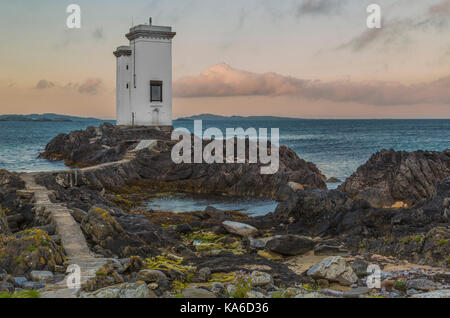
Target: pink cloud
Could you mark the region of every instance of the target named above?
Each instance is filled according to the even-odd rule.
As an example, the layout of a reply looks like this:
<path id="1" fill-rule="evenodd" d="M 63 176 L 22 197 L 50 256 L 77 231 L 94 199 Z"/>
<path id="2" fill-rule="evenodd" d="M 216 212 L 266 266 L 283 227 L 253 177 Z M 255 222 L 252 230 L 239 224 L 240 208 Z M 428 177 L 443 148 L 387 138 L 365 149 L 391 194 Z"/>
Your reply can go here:
<path id="1" fill-rule="evenodd" d="M 344 81 L 324 82 L 317 80 L 306 80 L 274 73 L 259 74 L 235 69 L 226 64 L 222 63 L 209 68 L 197 76 L 187 77 L 174 82 L 174 96 L 179 97 L 215 97 L 238 96 L 296 96 L 313 100 L 325 100 L 335 102 L 354 102 L 362 104 L 387 106 L 429 103 L 434 104 L 450 104 L 450 76 L 433 81 L 410 85 L 405 85 L 400 83 L 375 81 L 359 82 Z"/>

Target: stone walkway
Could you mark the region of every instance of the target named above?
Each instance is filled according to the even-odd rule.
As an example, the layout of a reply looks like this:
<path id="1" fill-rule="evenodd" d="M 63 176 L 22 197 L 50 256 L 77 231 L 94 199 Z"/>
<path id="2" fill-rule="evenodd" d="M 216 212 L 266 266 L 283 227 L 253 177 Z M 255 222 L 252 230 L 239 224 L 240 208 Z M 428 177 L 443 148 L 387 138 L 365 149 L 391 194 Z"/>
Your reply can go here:
<path id="1" fill-rule="evenodd" d="M 62 204 L 52 203 L 49 196 L 53 192 L 42 186 L 37 184 L 35 180 L 35 174 L 31 173 L 25 173 L 20 176 L 24 181 L 26 185 L 26 190 L 34 195 L 34 211 L 37 216 L 48 216 L 56 228 L 56 232 L 61 238 L 61 243 L 66 255 L 66 260 L 65 265 L 77 264 L 81 269 L 80 283 L 82 287 L 90 278 L 95 277 L 96 273 L 100 267 L 106 263 L 106 259 L 102 258 L 97 258 L 91 253 L 85 238 L 78 224 L 72 216 L 69 209 Z M 41 297 L 46 298 L 76 298 L 79 291 L 67 288 L 66 279 L 56 284 L 48 286 L 41 290 Z"/>
<path id="2" fill-rule="evenodd" d="M 34 196 L 34 212 L 37 217 L 49 218 L 56 228 L 56 232 L 61 238 L 61 243 L 66 255 L 66 260 L 65 265 L 76 265 L 80 267 L 81 274 L 80 279 L 81 288 L 92 278 L 95 277 L 100 267 L 104 265 L 108 259 L 104 258 L 97 258 L 91 253 L 83 233 L 79 225 L 72 216 L 69 209 L 63 204 L 51 202 L 50 197 L 53 192 L 45 187 L 36 183 L 35 179 L 36 173 L 24 173 L 20 175 L 26 186 L 24 190 Z M 40 291 L 42 298 L 75 298 L 79 296 L 79 290 L 69 289 L 65 279 L 58 283 L 50 285 Z M 127 152 L 121 161 L 107 163 L 82 169 L 80 171 L 85 171 L 100 170 L 117 166 L 127 163 L 134 159 L 137 151 L 147 148 L 151 149 L 157 144 L 157 140 L 142 140 L 134 150 Z"/>

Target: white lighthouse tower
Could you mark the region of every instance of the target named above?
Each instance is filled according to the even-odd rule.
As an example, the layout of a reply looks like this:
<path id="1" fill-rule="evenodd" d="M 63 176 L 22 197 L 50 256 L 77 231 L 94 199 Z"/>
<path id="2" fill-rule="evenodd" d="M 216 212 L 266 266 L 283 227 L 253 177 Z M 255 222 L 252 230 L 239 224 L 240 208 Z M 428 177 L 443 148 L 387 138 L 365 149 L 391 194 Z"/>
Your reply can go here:
<path id="1" fill-rule="evenodd" d="M 148 25 L 139 25 L 131 28 L 126 36 L 130 42 L 130 46 L 121 46 L 113 53 L 117 58 L 116 97 L 116 124 L 128 126 L 172 126 L 172 40 L 176 34 L 171 27 L 158 26 L 152 25 L 151 17 Z"/>

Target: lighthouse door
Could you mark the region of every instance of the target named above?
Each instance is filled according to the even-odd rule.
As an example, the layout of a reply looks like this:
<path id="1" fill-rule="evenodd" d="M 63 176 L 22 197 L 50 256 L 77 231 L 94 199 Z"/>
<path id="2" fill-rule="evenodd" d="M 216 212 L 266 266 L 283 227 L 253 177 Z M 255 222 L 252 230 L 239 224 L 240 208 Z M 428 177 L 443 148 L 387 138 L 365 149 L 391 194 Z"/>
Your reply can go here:
<path id="1" fill-rule="evenodd" d="M 159 109 L 157 108 L 155 108 L 152 113 L 152 125 L 157 126 L 159 125 Z"/>

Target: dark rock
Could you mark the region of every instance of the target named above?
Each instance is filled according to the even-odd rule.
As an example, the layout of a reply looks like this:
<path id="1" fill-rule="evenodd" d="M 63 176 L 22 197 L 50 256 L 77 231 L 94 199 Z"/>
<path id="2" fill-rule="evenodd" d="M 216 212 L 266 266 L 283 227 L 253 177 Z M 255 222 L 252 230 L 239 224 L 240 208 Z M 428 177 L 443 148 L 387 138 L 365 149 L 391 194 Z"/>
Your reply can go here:
<path id="1" fill-rule="evenodd" d="M 194 232 L 194 229 L 188 224 L 180 224 L 175 227 L 175 231 L 179 233 L 186 234 L 188 234 Z"/>
<path id="2" fill-rule="evenodd" d="M 71 208 L 70 212 L 72 216 L 75 220 L 76 222 L 81 223 L 83 219 L 87 214 L 88 213 L 80 209 L 76 208 Z"/>
<path id="3" fill-rule="evenodd" d="M 290 235 L 281 236 L 277 237 L 267 242 L 266 248 L 273 252 L 283 255 L 292 256 L 304 254 L 312 250 L 315 246 L 315 242 L 308 238 L 299 236 Z"/>
<path id="4" fill-rule="evenodd" d="M 338 212 L 343 212 L 352 210 L 354 202 L 348 195 L 336 190 L 327 191 L 317 190 L 295 191 L 289 198 L 289 199 L 279 204 L 274 213 L 274 216 L 279 219 L 286 220 L 291 218 L 296 222 L 300 221 L 315 234 L 321 234 L 326 231 L 330 224 L 330 220 Z"/>
<path id="5" fill-rule="evenodd" d="M 167 231 L 160 227 L 153 224 L 144 216 L 127 214 L 120 212 L 112 211 L 97 207 L 92 207 L 87 216 L 82 219 L 81 227 L 86 236 L 94 245 L 98 245 L 105 251 L 110 251 L 111 254 L 106 256 L 111 256 L 116 255 L 120 257 L 124 257 L 136 255 L 141 256 L 157 255 L 155 248 L 164 247 L 177 242 L 178 237 L 175 233 Z"/>
<path id="6" fill-rule="evenodd" d="M 390 206 L 399 201 L 403 202 L 411 206 L 423 199 L 431 199 L 435 192 L 435 186 L 437 182 L 450 176 L 450 149 L 443 152 L 419 151 L 411 152 L 388 150 L 383 150 L 375 154 L 350 177 L 339 188 L 340 190 L 348 193 L 354 198 L 362 198 L 367 200 L 375 207 L 381 207 Z"/>
<path id="7" fill-rule="evenodd" d="M 153 149 L 144 149 L 137 152 L 135 159 L 130 162 L 120 164 L 120 169 L 102 168 L 97 169 L 59 172 L 53 174 L 53 178 L 58 179 L 58 184 L 66 188 L 85 185 L 97 190 L 108 189 L 116 189 L 145 179 L 148 185 L 158 189 L 196 193 L 222 194 L 274 198 L 278 190 L 281 186 L 291 182 L 299 183 L 308 188 L 326 188 L 324 177 L 314 164 L 301 160 L 289 147 L 281 146 L 279 150 L 280 156 L 280 163 L 278 172 L 272 175 L 264 175 L 260 174 L 262 164 L 238 164 L 230 165 L 205 163 L 193 165 L 188 163 L 176 164 L 171 160 L 171 149 L 177 142 L 168 141 L 170 136 L 166 134 L 157 136 L 152 128 L 148 128 L 148 133 L 136 135 L 130 141 L 129 137 L 133 135 L 133 128 L 121 128 L 108 125 L 103 125 L 96 129 L 91 129 L 58 136 L 47 145 L 46 150 L 41 156 L 45 158 L 57 160 L 65 160 L 68 165 L 77 167 L 90 166 L 122 159 L 130 146 L 137 143 L 141 138 L 159 140 Z M 48 183 L 52 181 L 47 179 L 40 182 Z M 248 139 L 245 144 L 249 147 Z"/>
<path id="8" fill-rule="evenodd" d="M 2 281 L 1 283 L 0 281 L 0 293 L 14 293 L 15 289 L 13 284 L 6 282 Z"/>
<path id="9" fill-rule="evenodd" d="M 365 277 L 369 275 L 369 274 L 367 271 L 369 264 L 368 262 L 360 258 L 356 258 L 351 265 L 352 268 L 356 275 L 361 278 L 361 277 Z"/>

